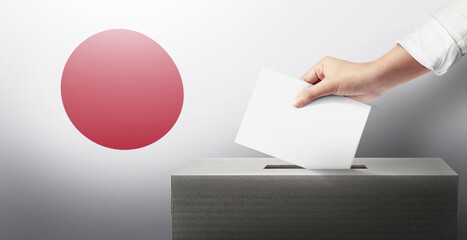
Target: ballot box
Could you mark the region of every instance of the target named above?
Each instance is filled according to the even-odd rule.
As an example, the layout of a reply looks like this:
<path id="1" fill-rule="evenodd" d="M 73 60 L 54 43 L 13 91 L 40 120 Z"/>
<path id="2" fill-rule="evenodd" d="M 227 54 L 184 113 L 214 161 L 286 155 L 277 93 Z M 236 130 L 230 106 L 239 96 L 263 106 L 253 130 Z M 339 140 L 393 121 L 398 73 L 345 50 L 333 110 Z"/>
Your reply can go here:
<path id="1" fill-rule="evenodd" d="M 171 206 L 173 239 L 198 239 L 202 240 L 217 239 L 309 239 L 317 240 L 326 239 L 376 239 L 380 240 L 411 239 L 457 239 L 458 193 L 458 175 L 440 158 L 356 158 L 352 169 L 336 170 L 307 170 L 275 158 L 211 158 L 209 159 L 196 159 L 188 162 L 171 176 Z"/>

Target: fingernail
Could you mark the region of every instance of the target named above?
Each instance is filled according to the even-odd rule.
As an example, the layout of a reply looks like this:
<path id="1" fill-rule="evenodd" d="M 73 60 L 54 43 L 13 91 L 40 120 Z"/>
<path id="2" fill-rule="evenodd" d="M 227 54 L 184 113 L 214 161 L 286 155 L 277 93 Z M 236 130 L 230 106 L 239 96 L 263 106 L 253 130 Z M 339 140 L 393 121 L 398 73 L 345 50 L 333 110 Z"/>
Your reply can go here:
<path id="1" fill-rule="evenodd" d="M 299 108 L 302 106 L 302 102 L 300 97 L 298 95 L 294 100 L 292 104 L 294 107 Z"/>

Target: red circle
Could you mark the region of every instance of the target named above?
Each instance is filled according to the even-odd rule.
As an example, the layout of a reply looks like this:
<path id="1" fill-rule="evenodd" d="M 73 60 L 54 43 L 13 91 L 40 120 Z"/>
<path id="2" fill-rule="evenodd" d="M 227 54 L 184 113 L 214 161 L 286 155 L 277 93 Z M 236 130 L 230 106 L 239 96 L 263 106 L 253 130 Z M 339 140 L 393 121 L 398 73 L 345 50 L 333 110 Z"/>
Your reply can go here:
<path id="1" fill-rule="evenodd" d="M 66 64 L 62 75 L 61 90 L 62 99 L 66 113 L 73 124 L 84 136 L 98 144 L 115 149 L 134 149 L 143 147 L 155 142 L 164 136 L 173 126 L 179 117 L 183 103 L 183 87 L 181 77 L 175 64 L 171 58 L 161 46 L 147 36 L 131 30 L 116 29 L 98 33 L 85 40 L 73 51 Z"/>

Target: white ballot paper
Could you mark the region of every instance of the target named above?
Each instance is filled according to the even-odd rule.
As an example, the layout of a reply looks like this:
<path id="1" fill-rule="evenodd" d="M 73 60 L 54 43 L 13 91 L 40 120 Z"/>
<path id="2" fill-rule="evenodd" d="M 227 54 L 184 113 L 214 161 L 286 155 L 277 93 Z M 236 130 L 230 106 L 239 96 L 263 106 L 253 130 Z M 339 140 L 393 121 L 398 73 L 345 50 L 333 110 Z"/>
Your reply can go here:
<path id="1" fill-rule="evenodd" d="M 301 108 L 297 109 L 292 106 L 293 99 L 303 90 L 313 86 L 305 82 L 264 67 L 261 72 L 243 119 L 235 141 L 237 143 L 308 169 L 350 169 L 371 107 L 363 103 L 342 96 L 328 96 L 320 98 Z"/>

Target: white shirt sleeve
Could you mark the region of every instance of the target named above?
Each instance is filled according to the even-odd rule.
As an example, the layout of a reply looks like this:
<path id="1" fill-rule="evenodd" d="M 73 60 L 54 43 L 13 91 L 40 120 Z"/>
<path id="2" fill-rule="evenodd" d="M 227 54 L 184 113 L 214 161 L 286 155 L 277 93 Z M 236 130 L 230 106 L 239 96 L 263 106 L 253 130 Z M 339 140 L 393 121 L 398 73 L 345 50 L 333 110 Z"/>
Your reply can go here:
<path id="1" fill-rule="evenodd" d="M 402 39 L 397 41 L 408 53 L 421 64 L 438 75 L 446 73 L 450 67 L 454 65 L 467 51 L 467 0 L 458 0 L 438 10 L 424 21 L 421 25 L 417 26 L 413 31 Z"/>

